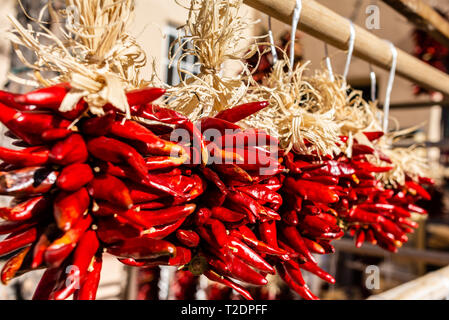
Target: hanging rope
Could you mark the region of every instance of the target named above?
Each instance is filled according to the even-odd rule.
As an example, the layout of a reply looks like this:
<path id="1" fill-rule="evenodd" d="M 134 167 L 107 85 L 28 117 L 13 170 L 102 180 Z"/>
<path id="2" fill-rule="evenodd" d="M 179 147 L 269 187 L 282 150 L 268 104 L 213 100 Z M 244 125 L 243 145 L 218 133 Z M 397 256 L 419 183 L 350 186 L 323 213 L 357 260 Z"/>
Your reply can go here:
<path id="1" fill-rule="evenodd" d="M 302 8 L 302 0 L 297 0 L 293 15 L 292 24 L 291 36 L 290 55 L 290 63 L 291 69 L 292 71 L 294 67 L 295 57 L 295 49 L 296 33 L 298 26 L 301 14 Z"/>
<path id="2" fill-rule="evenodd" d="M 393 88 L 396 71 L 397 63 L 397 59 L 398 53 L 396 48 L 390 41 L 389 43 L 392 55 L 392 63 L 386 93 L 384 108 L 384 112 L 383 129 L 385 133 L 386 133 L 388 129 L 389 115 L 391 96 L 392 90 Z"/>
<path id="3" fill-rule="evenodd" d="M 276 64 L 278 60 L 277 50 L 276 49 L 273 34 L 272 29 L 271 16 L 268 16 L 268 22 L 269 32 L 268 30 L 270 45 L 271 43 L 271 50 L 273 58 L 273 64 Z"/>
<path id="4" fill-rule="evenodd" d="M 350 66 L 353 55 L 354 48 L 356 35 L 355 29 L 354 25 L 352 21 L 348 21 L 350 22 L 350 36 L 348 48 L 348 53 L 346 61 L 346 63 L 343 75 L 344 82 L 346 82 L 349 71 Z M 344 83 L 343 86 L 345 85 Z"/>

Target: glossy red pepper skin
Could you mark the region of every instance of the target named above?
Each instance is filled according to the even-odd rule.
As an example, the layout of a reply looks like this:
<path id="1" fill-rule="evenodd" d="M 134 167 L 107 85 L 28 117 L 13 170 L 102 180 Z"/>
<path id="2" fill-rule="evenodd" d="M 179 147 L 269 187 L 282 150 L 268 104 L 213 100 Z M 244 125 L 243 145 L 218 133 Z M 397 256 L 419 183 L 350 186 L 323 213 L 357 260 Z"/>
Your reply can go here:
<path id="1" fill-rule="evenodd" d="M 86 188 L 82 188 L 77 191 L 73 193 L 60 192 L 54 201 L 53 207 L 53 211 L 55 219 L 59 228 L 64 231 L 67 231 L 71 229 L 73 225 L 77 223 L 81 216 L 85 214 L 89 208 L 90 202 L 90 198 Z"/>
<path id="2" fill-rule="evenodd" d="M 276 223 L 273 221 L 266 221 L 268 222 L 263 222 L 259 224 L 259 230 L 260 236 L 263 242 L 267 243 L 269 245 L 274 248 L 278 248 L 278 243 L 277 234 Z"/>
<path id="3" fill-rule="evenodd" d="M 5 285 L 7 285 L 12 279 L 16 277 L 18 272 L 21 268 L 27 255 L 30 251 L 31 247 L 27 247 L 23 249 L 18 253 L 7 261 L 3 266 L 0 274 L 1 282 Z"/>
<path id="4" fill-rule="evenodd" d="M 117 116 L 115 111 L 108 111 L 104 116 L 98 117 L 89 118 L 81 122 L 81 131 L 86 135 L 95 137 L 104 136 L 110 133 L 112 125 L 115 121 Z"/>
<path id="5" fill-rule="evenodd" d="M 93 230 L 89 230 L 81 236 L 79 243 L 74 251 L 73 258 L 71 264 L 73 268 L 72 269 L 74 273 L 71 274 L 72 280 L 70 284 L 64 283 L 62 287 L 57 289 L 52 293 L 51 298 L 55 300 L 64 300 L 71 296 L 81 284 L 85 279 L 89 267 L 92 261 L 100 246 L 97 236 Z"/>
<path id="6" fill-rule="evenodd" d="M 411 190 L 415 192 L 422 198 L 427 201 L 429 201 L 431 200 L 431 196 L 430 195 L 423 187 L 418 184 L 410 180 L 405 182 L 405 186 L 410 190 Z"/>
<path id="7" fill-rule="evenodd" d="M 41 134 L 50 129 L 61 128 L 65 129 L 69 127 L 70 122 L 53 115 L 28 113 L 17 111 L 0 103 L 0 121 L 12 132 L 26 143 L 30 145 L 38 145 L 42 143 Z"/>
<path id="8" fill-rule="evenodd" d="M 103 200 L 111 203 L 118 206 L 123 209 L 131 209 L 133 206 L 133 202 L 129 191 L 125 184 L 120 180 L 110 175 L 103 175 L 96 177 L 89 183 L 87 188 L 89 193 L 92 198 L 99 200 Z"/>
<path id="9" fill-rule="evenodd" d="M 329 274 L 320 268 L 315 264 L 309 261 L 306 262 L 301 264 L 300 263 L 299 267 L 316 275 L 322 279 L 323 280 L 331 284 L 335 284 L 335 279 Z"/>
<path id="10" fill-rule="evenodd" d="M 364 132 L 364 134 L 370 141 L 374 141 L 380 139 L 383 135 L 384 137 L 384 132 L 380 131 L 376 131 L 378 132 Z"/>
<path id="11" fill-rule="evenodd" d="M 23 231 L 10 234 L 7 238 L 0 242 L 0 257 L 10 253 L 16 250 L 27 246 L 31 244 L 36 241 L 38 232 L 36 227 L 25 231 Z"/>
<path id="12" fill-rule="evenodd" d="M 187 204 L 182 206 L 177 206 L 159 210 L 151 211 L 141 211 L 142 218 L 146 223 L 146 227 L 149 228 L 156 226 L 164 225 L 168 224 L 173 223 L 181 219 L 183 219 L 190 215 L 194 212 L 196 208 L 196 204 Z"/>
<path id="13" fill-rule="evenodd" d="M 277 270 L 281 278 L 286 282 L 288 286 L 296 292 L 302 297 L 307 300 L 319 300 L 319 298 L 314 295 L 313 294 L 308 288 L 306 285 L 302 285 L 302 286 L 295 282 L 291 276 L 287 273 L 285 269 L 282 265 L 277 265 Z"/>
<path id="14" fill-rule="evenodd" d="M 210 219 L 206 221 L 204 225 L 211 230 L 211 232 L 215 240 L 220 247 L 223 247 L 227 245 L 229 239 L 227 233 L 226 228 L 223 223 L 218 220 L 214 219 Z"/>
<path id="15" fill-rule="evenodd" d="M 65 97 L 70 90 L 70 84 L 66 83 L 62 83 L 51 87 L 40 89 L 21 95 L 17 95 L 14 100 L 16 103 L 24 105 L 34 105 L 38 107 L 44 107 L 51 110 L 58 110 Z"/>
<path id="16" fill-rule="evenodd" d="M 57 180 L 56 185 L 61 189 L 68 192 L 73 192 L 83 187 L 87 184 L 93 180 L 94 176 L 90 165 L 77 163 L 72 165 L 65 167 L 61 172 Z"/>
<path id="17" fill-rule="evenodd" d="M 227 278 L 223 276 L 220 276 L 219 274 L 212 270 L 208 270 L 204 272 L 204 274 L 209 280 L 217 282 L 231 288 L 240 294 L 247 300 L 254 300 L 250 293 L 245 289 L 239 285 Z"/>
<path id="18" fill-rule="evenodd" d="M 117 121 L 112 124 L 110 132 L 114 135 L 118 137 L 132 141 L 137 141 L 141 142 L 145 144 L 146 153 L 153 155 L 169 156 L 176 157 L 183 154 L 184 150 L 181 146 L 169 141 L 163 140 L 157 136 L 149 130 L 136 122 L 132 121 L 127 121 L 123 123 Z"/>
<path id="19" fill-rule="evenodd" d="M 283 234 L 286 239 L 291 247 L 303 255 L 308 259 L 316 264 L 316 260 L 310 252 L 305 243 L 303 238 L 297 229 L 293 226 L 284 226 L 282 229 Z"/>
<path id="20" fill-rule="evenodd" d="M 238 280 L 254 285 L 258 286 L 262 286 L 268 283 L 267 279 L 259 273 L 252 269 L 240 259 L 234 256 L 230 262 L 226 265 L 229 269 L 227 275 Z M 221 270 L 216 270 L 219 271 Z"/>
<path id="21" fill-rule="evenodd" d="M 0 217 L 9 221 L 25 221 L 34 218 L 36 218 L 43 214 L 45 210 L 49 207 L 50 202 L 48 198 L 43 196 L 38 196 L 25 201 L 17 205 L 13 208 L 0 208 Z"/>
<path id="22" fill-rule="evenodd" d="M 52 170 L 44 167 L 30 167 L 22 169 L 6 172 L 0 172 L 0 195 L 16 196 L 20 197 L 25 196 L 30 196 L 43 194 L 48 192 L 56 182 L 58 176 L 58 172 Z"/>
<path id="23" fill-rule="evenodd" d="M 55 284 L 58 280 L 65 270 L 65 266 L 64 265 L 54 268 L 47 268 L 40 280 L 32 298 L 32 300 L 49 300 Z"/>
<path id="24" fill-rule="evenodd" d="M 293 192 L 301 196 L 306 200 L 314 201 L 323 203 L 327 204 L 339 202 L 339 197 L 336 192 L 335 192 L 326 186 L 319 183 L 304 180 L 300 180 L 296 181 L 293 178 L 289 177 L 285 180 L 285 187 L 290 189 Z"/>
<path id="25" fill-rule="evenodd" d="M 92 216 L 88 215 L 81 218 L 70 230 L 65 233 L 60 237 L 51 243 L 51 244 L 46 250 L 44 255 L 46 264 L 51 267 L 59 267 L 68 256 L 70 255 L 82 236 L 88 229 L 92 225 Z"/>
<path id="26" fill-rule="evenodd" d="M 220 119 L 234 123 L 238 122 L 262 110 L 269 106 L 269 104 L 266 100 L 262 102 L 256 102 L 240 105 L 223 111 L 216 115 L 215 118 Z"/>
<path id="27" fill-rule="evenodd" d="M 101 256 L 95 256 L 92 265 L 92 270 L 88 270 L 84 280 L 81 284 L 80 289 L 75 291 L 74 296 L 74 300 L 95 300 L 100 281 L 101 272 L 102 268 L 103 261 Z"/>
<path id="28" fill-rule="evenodd" d="M 7 163 L 17 166 L 22 167 L 27 167 L 42 166 L 47 164 L 49 156 L 49 151 L 47 148 L 43 147 L 39 150 L 28 151 L 27 149 L 21 150 L 13 150 L 2 147 L 0 147 L 0 159 Z"/>
<path id="29" fill-rule="evenodd" d="M 56 143 L 53 147 L 50 152 L 49 158 L 52 163 L 65 166 L 76 163 L 84 163 L 88 157 L 88 153 L 86 145 L 81 135 L 77 134 L 73 134 L 66 139 L 62 141 Z"/>
<path id="30" fill-rule="evenodd" d="M 186 219 L 187 218 L 182 218 L 184 219 L 180 219 L 176 222 L 163 226 L 155 228 L 152 228 L 144 232 L 144 237 L 147 238 L 151 239 L 160 240 L 164 239 L 173 233 L 177 230 L 182 226 Z"/>
<path id="31" fill-rule="evenodd" d="M 197 233 L 191 230 L 186 230 L 180 229 L 176 231 L 176 238 L 184 245 L 188 247 L 193 248 L 197 247 L 199 244 L 201 239 Z"/>
<path id="32" fill-rule="evenodd" d="M 126 144 L 120 141 L 113 139 L 104 137 L 100 137 L 89 140 L 87 147 L 90 153 L 97 159 L 117 164 L 118 163 L 126 163 L 132 167 L 141 178 L 145 178 L 148 176 L 148 172 L 144 158 L 133 148 Z"/>
<path id="33" fill-rule="evenodd" d="M 212 210 L 212 217 L 221 221 L 226 222 L 237 222 L 243 220 L 246 216 L 247 215 L 241 213 L 230 210 L 224 207 L 214 207 Z"/>
<path id="34" fill-rule="evenodd" d="M 275 274 L 274 268 L 255 252 L 250 248 L 234 237 L 230 237 L 229 241 L 228 246 L 232 251 L 234 255 L 238 256 L 241 260 L 245 262 L 249 265 L 259 270 L 259 271 L 266 272 L 271 274 Z"/>
<path id="35" fill-rule="evenodd" d="M 131 91 L 126 94 L 128 100 L 128 104 L 131 106 L 138 106 L 145 105 L 154 101 L 158 99 L 163 96 L 166 92 L 166 89 L 148 87 L 150 88 L 147 88 L 139 89 Z"/>
<path id="36" fill-rule="evenodd" d="M 107 250 L 110 253 L 118 257 L 126 258 L 143 259 L 153 259 L 165 256 L 176 257 L 176 247 L 169 242 L 161 240 L 157 240 L 144 237 L 125 240 L 118 245 L 108 247 Z"/>
<path id="37" fill-rule="evenodd" d="M 357 248 L 361 248 L 365 240 L 365 232 L 362 230 L 358 230 L 356 236 L 355 245 Z"/>
<path id="38" fill-rule="evenodd" d="M 33 249 L 31 265 L 31 269 L 36 269 L 42 265 L 44 261 L 44 255 L 47 249 L 51 244 L 56 235 L 58 234 L 59 230 L 55 224 L 50 224 L 46 229 L 40 236 L 36 243 L 34 244 Z"/>
<path id="39" fill-rule="evenodd" d="M 69 137 L 73 132 L 72 130 L 61 128 L 58 128 L 54 129 L 50 129 L 43 132 L 41 136 L 42 140 L 43 140 L 48 143 L 49 142 L 51 142 L 65 139 Z"/>

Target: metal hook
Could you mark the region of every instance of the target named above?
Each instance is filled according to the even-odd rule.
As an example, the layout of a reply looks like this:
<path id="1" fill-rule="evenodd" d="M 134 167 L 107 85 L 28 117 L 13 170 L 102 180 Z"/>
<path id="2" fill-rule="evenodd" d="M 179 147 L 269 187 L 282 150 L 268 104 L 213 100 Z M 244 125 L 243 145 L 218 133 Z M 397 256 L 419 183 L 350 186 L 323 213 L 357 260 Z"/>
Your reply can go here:
<path id="1" fill-rule="evenodd" d="M 290 70 L 291 73 L 294 67 L 295 49 L 296 33 L 298 26 L 301 14 L 302 8 L 302 0 L 296 0 L 296 4 L 293 15 L 292 25 L 291 36 L 290 56 L 290 60 L 291 72 Z"/>
<path id="2" fill-rule="evenodd" d="M 372 64 L 369 65 L 370 72 L 371 90 L 371 100 L 372 102 L 376 101 L 377 87 L 377 82 L 376 73 L 374 72 Z"/>
<path id="3" fill-rule="evenodd" d="M 276 49 L 273 34 L 272 29 L 271 16 L 268 16 L 268 23 L 269 29 L 268 33 L 271 46 L 271 50 L 273 58 L 273 64 L 276 64 L 278 60 L 277 50 Z"/>
<path id="4" fill-rule="evenodd" d="M 397 62 L 398 53 L 396 48 L 391 42 L 387 42 L 389 43 L 392 55 L 392 62 L 388 83 L 384 106 L 384 110 L 383 131 L 386 133 L 388 129 L 389 115 L 391 96 L 392 91 L 396 72 Z"/>
<path id="5" fill-rule="evenodd" d="M 324 43 L 325 56 L 325 60 L 326 66 L 328 70 L 329 74 L 329 78 L 332 83 L 333 81 L 334 83 L 335 79 L 333 71 L 331 62 L 328 51 L 328 44 L 326 43 Z"/>
<path id="6" fill-rule="evenodd" d="M 355 28 L 353 22 L 349 20 L 350 24 L 350 36 L 348 49 L 348 53 L 346 61 L 345 70 L 344 68 L 343 78 L 345 82 L 349 73 L 349 70 L 353 54 L 355 42 L 356 34 Z"/>

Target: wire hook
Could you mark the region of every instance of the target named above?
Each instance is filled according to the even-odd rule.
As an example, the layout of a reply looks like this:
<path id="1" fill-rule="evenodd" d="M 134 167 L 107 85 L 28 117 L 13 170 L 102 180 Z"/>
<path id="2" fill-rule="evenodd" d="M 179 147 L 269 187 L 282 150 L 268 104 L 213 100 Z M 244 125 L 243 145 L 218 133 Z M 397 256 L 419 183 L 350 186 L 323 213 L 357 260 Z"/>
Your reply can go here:
<path id="1" fill-rule="evenodd" d="M 330 81 L 333 82 L 335 81 L 335 79 L 333 71 L 331 62 L 328 51 L 328 44 L 326 43 L 324 43 L 325 59 L 325 63 L 328 70 L 329 76 Z"/>
<path id="2" fill-rule="evenodd" d="M 295 49 L 296 33 L 298 26 L 301 14 L 302 8 L 302 0 L 296 0 L 296 5 L 293 13 L 292 26 L 291 35 L 290 56 L 290 64 L 291 68 L 290 73 L 291 73 L 294 67 Z"/>
<path id="3" fill-rule="evenodd" d="M 268 30 L 269 39 L 271 46 L 271 50 L 273 58 L 273 64 L 276 64 L 278 60 L 278 57 L 276 48 L 273 35 L 272 29 L 272 25 L 271 16 L 268 16 L 268 22 L 269 32 Z"/>
<path id="4" fill-rule="evenodd" d="M 345 70 L 344 68 L 343 78 L 345 82 L 346 82 L 349 71 L 354 49 L 356 34 L 355 28 L 353 22 L 350 20 L 349 19 L 350 25 L 350 36 L 348 49 L 348 53 L 346 61 Z"/>
<path id="5" fill-rule="evenodd" d="M 384 106 L 384 110 L 383 131 L 386 133 L 388 129 L 389 119 L 390 103 L 391 99 L 391 95 L 394 83 L 396 71 L 398 53 L 396 48 L 393 43 L 392 43 L 388 41 L 391 50 L 392 56 L 392 63 L 389 77 Z"/>

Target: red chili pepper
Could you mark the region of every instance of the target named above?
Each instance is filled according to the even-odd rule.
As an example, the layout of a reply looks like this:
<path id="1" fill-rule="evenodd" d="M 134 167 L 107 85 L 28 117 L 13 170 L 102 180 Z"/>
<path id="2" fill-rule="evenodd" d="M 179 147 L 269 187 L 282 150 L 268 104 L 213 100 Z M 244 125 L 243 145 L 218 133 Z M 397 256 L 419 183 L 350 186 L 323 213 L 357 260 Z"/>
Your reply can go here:
<path id="1" fill-rule="evenodd" d="M 266 272 L 271 274 L 275 274 L 274 268 L 255 252 L 236 238 L 230 236 L 228 246 L 232 251 L 234 255 L 238 256 L 241 260 L 245 262 L 249 265 L 259 270 L 259 271 Z"/>
<path id="2" fill-rule="evenodd" d="M 282 215 L 282 221 L 288 224 L 293 226 L 297 226 L 299 222 L 298 216 L 295 210 L 289 210 Z"/>
<path id="3" fill-rule="evenodd" d="M 41 167 L 30 167 L 22 169 L 6 172 L 0 172 L 0 195 L 17 196 L 19 197 L 24 196 L 29 196 L 47 193 L 55 183 L 58 176 L 58 173 L 47 168 Z"/>
<path id="4" fill-rule="evenodd" d="M 144 158 L 134 149 L 127 144 L 117 140 L 109 138 L 102 137 L 92 139 L 88 143 L 88 149 L 91 154 L 98 159 L 114 163 L 126 163 L 130 165 L 142 179 L 148 177 L 148 172 Z"/>
<path id="5" fill-rule="evenodd" d="M 14 100 L 16 103 L 24 105 L 34 105 L 38 107 L 46 108 L 52 110 L 58 110 L 66 95 L 70 91 L 71 87 L 69 83 L 63 83 L 54 86 L 36 90 L 22 95 L 17 95 Z"/>
<path id="6" fill-rule="evenodd" d="M 202 167 L 201 170 L 205 178 L 215 184 L 220 191 L 221 192 L 226 195 L 227 195 L 227 188 L 216 172 L 207 167 Z"/>
<path id="7" fill-rule="evenodd" d="M 196 225 L 201 226 L 203 225 L 211 218 L 212 214 L 211 210 L 208 209 L 203 207 L 198 210 L 197 211 L 195 214 L 195 221 Z"/>
<path id="8" fill-rule="evenodd" d="M 284 250 L 279 248 L 275 248 L 265 243 L 258 240 L 254 237 L 246 235 L 236 231 L 232 231 L 232 235 L 236 236 L 241 239 L 248 245 L 253 248 L 257 251 L 262 254 L 267 254 L 277 256 L 283 256 L 287 254 L 288 253 Z"/>
<path id="9" fill-rule="evenodd" d="M 362 247 L 363 244 L 365 240 L 365 234 L 364 230 L 361 229 L 357 231 L 355 246 L 358 248 Z"/>
<path id="10" fill-rule="evenodd" d="M 152 228 L 144 232 L 144 237 L 152 239 L 161 240 L 167 237 L 171 234 L 173 233 L 180 228 L 183 223 L 185 222 L 186 218 L 183 218 L 172 224 L 168 224 L 168 225 L 156 228 Z"/>
<path id="11" fill-rule="evenodd" d="M 314 182 L 317 182 L 321 184 L 330 185 L 337 185 L 339 181 L 339 179 L 335 177 L 329 176 L 313 176 L 307 173 L 306 173 L 301 176 L 302 179 Z"/>
<path id="12" fill-rule="evenodd" d="M 51 142 L 68 138 L 73 132 L 72 130 L 60 128 L 55 128 L 57 129 L 50 129 L 43 132 L 41 136 L 42 140 L 46 142 Z"/>
<path id="13" fill-rule="evenodd" d="M 319 268 L 317 264 L 307 261 L 307 262 L 300 264 L 299 267 L 314 274 L 323 280 L 331 284 L 335 284 L 335 279 L 329 274 L 320 268 Z"/>
<path id="14" fill-rule="evenodd" d="M 352 162 L 357 169 L 362 171 L 367 172 L 381 173 L 390 171 L 395 168 L 391 166 L 379 167 L 381 166 L 376 166 L 368 162 L 358 162 L 354 161 Z M 358 175 L 358 172 L 355 173 Z"/>
<path id="15" fill-rule="evenodd" d="M 316 260 L 310 252 L 305 243 L 303 238 L 297 229 L 293 226 L 284 226 L 282 229 L 283 234 L 288 242 L 288 244 L 292 246 L 293 250 L 294 249 L 303 255 L 308 259 L 316 264 Z"/>
<path id="16" fill-rule="evenodd" d="M 91 265 L 93 270 L 89 270 L 85 277 L 84 281 L 81 284 L 80 289 L 75 291 L 74 296 L 74 300 L 95 300 L 98 287 L 100 282 L 100 278 L 102 267 L 102 260 L 101 256 L 95 256 L 92 264 Z"/>
<path id="17" fill-rule="evenodd" d="M 250 223 L 255 223 L 260 217 L 259 209 L 261 209 L 261 207 L 256 201 L 240 192 L 236 191 L 230 191 L 227 197 L 227 201 L 229 201 L 229 208 L 233 210 L 243 210 L 247 215 L 248 219 Z"/>
<path id="18" fill-rule="evenodd" d="M 423 187 L 418 184 L 410 180 L 405 182 L 405 186 L 406 186 L 408 190 L 414 192 L 422 198 L 427 201 L 429 201 L 431 200 L 431 196 L 430 195 Z"/>
<path id="19" fill-rule="evenodd" d="M 206 221 L 204 225 L 210 229 L 213 236 L 219 246 L 222 247 L 226 246 L 228 242 L 228 237 L 227 233 L 226 228 L 219 220 L 214 219 L 210 219 Z"/>
<path id="20" fill-rule="evenodd" d="M 375 150 L 372 148 L 366 145 L 358 144 L 353 144 L 352 151 L 352 153 L 353 157 L 361 155 L 370 155 L 374 154 Z"/>
<path id="21" fill-rule="evenodd" d="M 317 242 L 316 242 L 305 237 L 303 237 L 304 243 L 311 253 L 322 254 L 326 254 L 326 250 Z"/>
<path id="22" fill-rule="evenodd" d="M 380 131 L 376 131 L 378 132 L 364 132 L 364 135 L 370 140 L 368 141 L 373 141 L 377 140 L 383 136 L 384 136 L 384 132 Z"/>
<path id="23" fill-rule="evenodd" d="M 110 133 L 112 125 L 115 121 L 116 117 L 116 111 L 108 111 L 105 115 L 101 117 L 97 117 L 89 118 L 83 121 L 81 125 L 81 131 L 85 134 L 91 136 L 99 137 L 100 136 L 104 136 Z"/>
<path id="24" fill-rule="evenodd" d="M 219 274 L 212 270 L 208 270 L 204 272 L 205 276 L 212 281 L 220 283 L 234 290 L 243 296 L 245 299 L 250 300 L 254 300 L 248 291 L 239 285 L 227 278 L 223 276 L 220 276 Z"/>
<path id="25" fill-rule="evenodd" d="M 267 243 L 269 245 L 274 248 L 278 248 L 278 242 L 277 235 L 276 222 L 274 221 L 267 221 L 259 224 L 259 230 L 260 236 L 263 242 Z"/>
<path id="26" fill-rule="evenodd" d="M 176 248 L 174 245 L 167 241 L 151 239 L 146 237 L 141 237 L 139 238 L 129 239 L 125 241 L 118 245 L 110 246 L 107 249 L 108 252 L 118 257 L 126 258 L 143 259 L 152 259 L 167 256 L 176 257 Z"/>
<path id="27" fill-rule="evenodd" d="M 146 152 L 153 155 L 168 155 L 174 157 L 184 154 L 184 150 L 181 146 L 169 141 L 162 140 L 148 129 L 134 121 L 127 121 L 123 123 L 117 121 L 112 124 L 110 133 L 121 138 L 126 139 L 133 141 L 139 141 L 145 144 Z"/>
<path id="28" fill-rule="evenodd" d="M 158 170 L 170 168 L 181 166 L 183 164 L 187 161 L 186 157 L 177 158 L 175 157 L 171 157 L 162 156 L 158 157 L 145 158 L 147 168 L 149 171 L 153 171 Z"/>
<path id="29" fill-rule="evenodd" d="M 234 180 L 246 183 L 250 183 L 254 181 L 251 177 L 245 170 L 234 164 L 221 164 L 219 165 L 215 165 L 214 168 L 217 172 L 221 174 Z"/>
<path id="30" fill-rule="evenodd" d="M 64 283 L 62 288 L 58 288 L 52 293 L 52 297 L 56 300 L 64 300 L 73 294 L 83 281 L 85 277 L 89 267 L 100 245 L 97 237 L 95 231 L 90 230 L 83 234 L 75 250 L 74 251 L 72 263 L 74 274 L 71 274 L 72 280 L 70 284 Z"/>
<path id="31" fill-rule="evenodd" d="M 237 189 L 242 192 L 246 194 L 259 201 L 259 202 L 276 204 L 281 205 L 283 204 L 282 198 L 279 194 L 267 188 L 263 185 L 253 185 L 255 186 L 238 187 Z"/>
<path id="32" fill-rule="evenodd" d="M 41 235 L 37 241 L 34 245 L 31 266 L 32 269 L 35 269 L 42 265 L 44 261 L 44 255 L 47 249 L 51 244 L 51 239 L 54 239 L 59 230 L 55 224 L 50 224 L 46 229 Z"/>
<path id="33" fill-rule="evenodd" d="M 185 218 L 194 212 L 196 208 L 196 204 L 187 204 L 182 206 L 172 207 L 166 209 L 151 211 L 141 211 L 142 219 L 145 221 L 147 229 L 152 227 L 169 224 L 173 223 L 181 219 Z"/>
<path id="34" fill-rule="evenodd" d="M 0 242 L 0 257 L 5 255 L 11 253 L 16 250 L 27 246 L 33 243 L 37 238 L 37 228 L 32 228 L 25 231 L 17 232 L 11 234 L 4 240 Z"/>
<path id="35" fill-rule="evenodd" d="M 56 143 L 53 147 L 50 152 L 49 158 L 51 162 L 57 164 L 65 166 L 76 163 L 82 163 L 86 161 L 88 157 L 87 147 L 81 135 L 77 134 L 73 134 L 66 139 L 62 141 Z"/>
<path id="36" fill-rule="evenodd" d="M 221 221 L 226 222 L 237 222 L 243 220 L 246 216 L 247 215 L 237 212 L 233 211 L 223 207 L 214 207 L 212 210 L 212 217 Z"/>
<path id="37" fill-rule="evenodd" d="M 128 100 L 128 104 L 131 106 L 139 106 L 147 104 L 152 102 L 158 99 L 163 96 L 166 92 L 166 90 L 165 89 L 157 88 L 144 88 L 142 89 L 134 90 L 126 93 L 128 94 L 126 94 Z"/>
<path id="38" fill-rule="evenodd" d="M 285 270 L 284 266 L 280 264 L 277 265 L 277 270 L 280 276 L 285 282 L 288 286 L 306 300 L 319 300 L 319 298 L 314 295 L 313 294 L 305 285 L 302 286 L 296 283 Z"/>
<path id="39" fill-rule="evenodd" d="M 133 206 L 133 202 L 130 194 L 128 189 L 124 183 L 120 180 L 112 176 L 108 175 L 103 175 L 95 178 L 89 183 L 88 188 L 89 194 L 95 199 L 107 201 L 120 207 L 124 209 L 131 209 Z"/>
<path id="40" fill-rule="evenodd" d="M 83 187 L 87 184 L 93 180 L 94 176 L 92 170 L 90 166 L 86 164 L 80 164 L 78 163 L 65 167 L 60 174 L 56 183 L 59 188 L 65 191 L 72 192 L 77 190 Z"/>
<path id="41" fill-rule="evenodd" d="M 49 300 L 54 287 L 56 283 L 65 270 L 65 266 L 61 265 L 60 267 L 54 268 L 47 268 L 40 280 L 32 298 L 32 300 Z"/>
<path id="42" fill-rule="evenodd" d="M 215 118 L 224 120 L 232 123 L 236 123 L 262 110 L 269 106 L 269 102 L 265 101 L 260 102 L 256 102 L 240 105 L 223 111 L 217 114 Z"/>
<path id="43" fill-rule="evenodd" d="M 177 230 L 176 235 L 177 239 L 184 245 L 188 247 L 194 248 L 198 246 L 200 241 L 200 239 L 199 235 L 195 232 L 191 230 L 184 230 L 181 229 Z"/>
<path id="44" fill-rule="evenodd" d="M 73 193 L 60 192 L 56 198 L 53 205 L 53 210 L 54 216 L 58 226 L 61 230 L 66 231 L 70 230 L 73 225 L 76 224 L 80 217 L 86 213 L 89 207 L 90 203 L 90 198 L 87 189 L 83 188 Z"/>
<path id="45" fill-rule="evenodd" d="M 227 133 L 231 132 L 233 133 L 241 130 L 240 126 L 237 125 L 228 121 L 216 118 L 207 117 L 202 119 L 201 119 L 200 123 L 197 126 L 203 134 L 214 133 L 217 131 L 221 134 L 219 135 L 224 135 Z"/>
<path id="46" fill-rule="evenodd" d="M 40 197 L 35 197 L 25 201 L 17 205 L 13 208 L 0 208 L 0 217 L 9 221 L 23 221 L 38 217 L 49 207 L 49 199 L 43 196 L 38 196 Z"/>
<path id="47" fill-rule="evenodd" d="M 32 149 L 16 150 L 11 150 L 0 146 L 0 159 L 10 164 L 21 167 L 25 167 L 42 166 L 48 162 L 49 152 L 47 148 L 43 147 L 39 150 Z"/>
<path id="48" fill-rule="evenodd" d="M 92 221 L 92 217 L 90 215 L 86 215 L 79 220 L 73 227 L 59 238 L 52 242 L 45 252 L 45 260 L 47 264 L 51 267 L 57 267 L 61 265 L 63 261 L 67 258 L 76 246 L 78 242 L 81 237 L 91 225 Z"/>
<path id="49" fill-rule="evenodd" d="M 1 271 L 1 280 L 4 285 L 7 285 L 12 279 L 16 277 L 16 275 L 21 268 L 23 264 L 25 259 L 31 248 L 32 247 L 27 247 L 8 260 L 3 266 L 2 270 Z"/>
<path id="50" fill-rule="evenodd" d="M 287 273 L 292 279 L 294 282 L 301 286 L 305 286 L 307 284 L 306 283 L 302 275 L 299 265 L 294 265 L 290 262 L 291 263 L 287 263 L 283 264 L 284 268 Z"/>
<path id="51" fill-rule="evenodd" d="M 411 203 L 410 202 L 407 206 L 407 209 L 410 211 L 424 215 L 426 215 L 429 213 L 426 210 L 418 206 Z"/>
<path id="52" fill-rule="evenodd" d="M 0 121 L 17 136 L 29 144 L 34 145 L 39 144 L 42 142 L 40 137 L 42 133 L 50 129 L 62 128 L 66 129 L 70 126 L 70 122 L 53 115 L 21 112 L 8 107 L 0 103 Z"/>
<path id="53" fill-rule="evenodd" d="M 285 180 L 285 187 L 291 190 L 301 196 L 306 200 L 314 201 L 323 203 L 327 204 L 330 203 L 334 203 L 339 201 L 339 197 L 336 192 L 335 192 L 326 186 L 319 183 L 304 180 L 300 180 L 296 181 L 293 178 L 289 177 Z"/>

